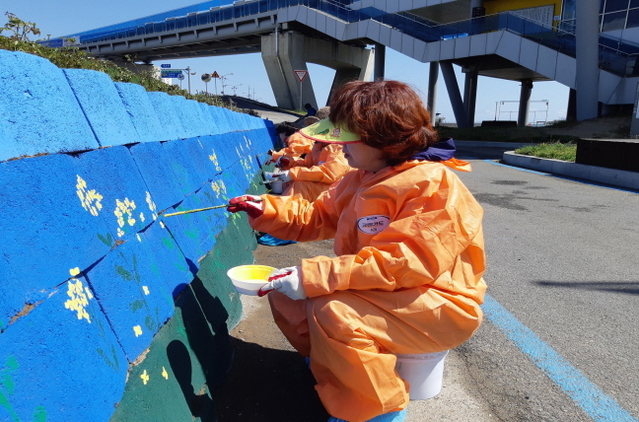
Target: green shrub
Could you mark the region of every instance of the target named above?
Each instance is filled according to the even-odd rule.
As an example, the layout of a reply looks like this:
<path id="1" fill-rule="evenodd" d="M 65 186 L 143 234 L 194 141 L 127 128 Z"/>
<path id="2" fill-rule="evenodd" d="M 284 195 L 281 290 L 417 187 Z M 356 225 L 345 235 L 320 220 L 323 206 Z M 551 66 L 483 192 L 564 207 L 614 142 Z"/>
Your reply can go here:
<path id="1" fill-rule="evenodd" d="M 556 142 L 551 143 L 543 143 L 536 145 L 525 146 L 515 150 L 515 153 L 523 155 L 533 156 L 541 158 L 555 159 L 564 161 L 575 162 L 577 145 L 573 142 L 566 143 Z"/>

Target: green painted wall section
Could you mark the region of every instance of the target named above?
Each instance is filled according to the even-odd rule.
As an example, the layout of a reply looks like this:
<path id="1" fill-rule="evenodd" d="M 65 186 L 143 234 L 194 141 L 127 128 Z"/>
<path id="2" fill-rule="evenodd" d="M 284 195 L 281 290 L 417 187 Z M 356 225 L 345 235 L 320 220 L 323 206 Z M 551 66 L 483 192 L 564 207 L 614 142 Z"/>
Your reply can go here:
<path id="1" fill-rule="evenodd" d="M 111 422 L 211 421 L 216 420 L 214 389 L 221 384 L 232 363 L 233 353 L 228 332 L 240 322 L 242 309 L 240 296 L 234 289 L 226 274 L 227 270 L 238 265 L 250 264 L 254 261 L 253 252 L 258 244 L 244 212 L 230 216 L 226 227 L 216 238 L 216 245 L 199 263 L 200 269 L 192 283 L 180 293 L 176 300 L 175 314 L 159 331 L 154 338 L 149 349 L 130 367 L 124 394 L 111 418 Z M 248 193 L 263 194 L 264 188 L 256 179 Z"/>

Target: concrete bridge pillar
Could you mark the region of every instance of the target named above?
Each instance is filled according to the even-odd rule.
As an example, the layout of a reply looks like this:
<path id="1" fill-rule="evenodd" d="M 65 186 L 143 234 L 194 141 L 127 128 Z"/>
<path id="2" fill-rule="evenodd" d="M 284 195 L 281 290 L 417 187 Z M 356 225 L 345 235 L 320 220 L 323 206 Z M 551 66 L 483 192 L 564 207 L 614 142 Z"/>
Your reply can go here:
<path id="1" fill-rule="evenodd" d="M 470 128 L 474 126 L 474 122 L 476 107 L 476 101 L 478 78 L 478 71 L 477 66 L 472 66 L 461 70 L 465 73 L 464 96 L 464 102 L 466 114 L 466 121 Z"/>
<path id="2" fill-rule="evenodd" d="M 448 61 L 441 61 L 440 65 L 451 103 L 457 124 L 457 126 L 461 128 L 472 127 L 472 124 L 469 124 L 467 120 L 467 112 L 462 99 L 457 80 L 452 63 Z"/>
<path id="3" fill-rule="evenodd" d="M 599 55 L 598 44 L 599 33 L 598 14 L 599 0 L 580 0 L 576 5 L 576 75 L 576 93 L 577 97 L 576 110 L 577 120 L 580 121 L 598 117 Z"/>
<path id="4" fill-rule="evenodd" d="M 477 15 L 480 9 L 483 9 L 483 5 L 484 1 L 482 0 L 471 0 L 470 3 L 471 18 L 479 17 L 481 15 Z"/>
<path id="5" fill-rule="evenodd" d="M 385 64 L 386 46 L 380 44 L 376 44 L 374 51 L 374 80 L 383 80 L 385 77 Z"/>
<path id="6" fill-rule="evenodd" d="M 530 100 L 533 87 L 533 81 L 528 79 L 521 81 L 522 85 L 521 85 L 519 106 L 518 121 L 518 126 L 523 127 L 527 125 L 528 121 L 528 117 L 530 104 Z"/>
<path id="7" fill-rule="evenodd" d="M 293 31 L 278 31 L 262 37 L 261 42 L 262 57 L 278 107 L 290 109 L 303 109 L 303 104 L 309 103 L 317 108 L 323 106 L 317 103 L 310 76 L 308 74 L 301 84 L 294 72 L 300 70 L 307 71 L 307 63 L 313 63 L 325 66 L 336 70 L 331 92 L 345 82 L 353 80 L 370 80 L 373 72 L 373 55 L 370 49 L 348 45 L 335 40 L 329 40 L 313 38 Z"/>
<path id="8" fill-rule="evenodd" d="M 436 113 L 437 91 L 439 76 L 439 61 L 434 62 L 430 62 L 429 78 L 427 98 L 427 109 L 431 115 L 431 120 L 436 123 Z"/>

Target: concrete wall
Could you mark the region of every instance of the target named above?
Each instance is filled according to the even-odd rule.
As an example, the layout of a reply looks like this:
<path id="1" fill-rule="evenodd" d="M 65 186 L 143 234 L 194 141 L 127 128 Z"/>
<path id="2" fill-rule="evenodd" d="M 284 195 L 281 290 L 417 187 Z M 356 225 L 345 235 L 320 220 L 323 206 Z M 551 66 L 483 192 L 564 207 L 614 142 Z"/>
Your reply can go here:
<path id="1" fill-rule="evenodd" d="M 87 70 L 64 70 L 37 56 L 0 50 L 0 272 L 0 421 L 123 421 L 196 420 L 214 412 L 212 387 L 219 383 L 232 361 L 228 332 L 240 319 L 241 303 L 225 273 L 230 266 L 251 263 L 256 240 L 243 215 L 232 215 L 223 209 L 164 218 L 162 213 L 225 204 L 232 196 L 265 190 L 259 183 L 257 156 L 272 147 L 272 124 L 262 119 L 162 93 L 148 93 L 139 85 L 112 82 L 106 74 Z"/>

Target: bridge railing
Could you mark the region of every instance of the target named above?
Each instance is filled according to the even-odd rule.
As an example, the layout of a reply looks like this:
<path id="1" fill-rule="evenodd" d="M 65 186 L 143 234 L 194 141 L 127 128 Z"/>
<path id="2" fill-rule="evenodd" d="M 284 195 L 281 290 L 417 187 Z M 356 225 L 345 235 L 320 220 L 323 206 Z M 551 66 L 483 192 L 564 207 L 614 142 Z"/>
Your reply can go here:
<path id="1" fill-rule="evenodd" d="M 371 18 L 410 34 L 423 41 L 430 42 L 445 40 L 503 30 L 513 33 L 572 57 L 576 57 L 576 45 L 575 34 L 547 26 L 525 19 L 510 12 L 503 12 L 498 14 L 442 25 L 429 25 L 416 17 L 405 14 L 388 14 L 376 16 Z M 599 40 L 599 58 L 600 68 L 621 76 L 639 76 L 639 46 L 610 36 L 600 35 Z M 361 13 L 368 13 L 367 9 L 362 9 Z"/>
<path id="2" fill-rule="evenodd" d="M 347 7 L 352 1 L 344 0 L 258 0 L 237 2 L 231 5 L 221 4 L 221 0 L 216 0 L 196 5 L 76 35 L 80 44 L 85 44 L 155 34 L 222 22 L 263 14 L 294 6 L 305 6 L 325 13 L 343 21 L 350 23 L 366 20 L 374 20 L 390 26 L 426 42 L 439 41 L 503 30 L 511 32 L 569 56 L 576 57 L 576 45 L 574 33 L 544 25 L 521 17 L 511 12 L 506 12 L 443 25 L 435 25 L 431 22 L 409 13 L 388 13 L 372 7 L 354 10 Z M 599 38 L 599 56 L 600 68 L 621 76 L 639 76 L 639 46 L 602 34 Z"/>

